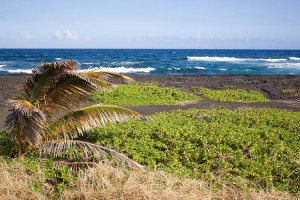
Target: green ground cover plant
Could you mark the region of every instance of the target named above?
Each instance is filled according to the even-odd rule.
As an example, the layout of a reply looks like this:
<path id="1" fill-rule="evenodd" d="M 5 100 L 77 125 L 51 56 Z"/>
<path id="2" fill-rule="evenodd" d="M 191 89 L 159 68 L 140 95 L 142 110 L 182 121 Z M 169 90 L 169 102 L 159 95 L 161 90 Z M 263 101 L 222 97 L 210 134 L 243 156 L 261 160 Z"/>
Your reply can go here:
<path id="1" fill-rule="evenodd" d="M 192 94 L 181 91 L 177 89 L 158 87 L 156 82 L 148 83 L 132 83 L 128 85 L 119 85 L 110 92 L 100 91 L 96 92 L 93 97 L 96 101 L 114 105 L 131 105 L 135 106 L 142 105 L 175 105 L 179 103 L 179 101 L 192 100 L 200 100 L 200 97 Z"/>
<path id="2" fill-rule="evenodd" d="M 108 146 L 123 153 L 138 162 L 143 164 L 149 168 L 159 168 L 179 176 L 186 176 L 199 179 L 206 179 L 214 181 L 231 181 L 242 187 L 246 186 L 252 188 L 285 190 L 296 193 L 300 190 L 298 182 L 300 174 L 299 162 L 300 158 L 299 150 L 300 144 L 299 132 L 300 128 L 300 113 L 276 109 L 257 109 L 243 108 L 233 111 L 226 109 L 215 108 L 208 110 L 193 109 L 186 111 L 179 110 L 150 116 L 154 121 L 148 122 L 131 120 L 121 124 L 112 125 L 102 128 L 95 129 L 94 134 L 87 139 L 97 144 Z"/>
<path id="3" fill-rule="evenodd" d="M 186 111 L 181 110 L 151 115 L 153 121 L 147 122 L 136 120 L 131 120 L 118 124 L 109 124 L 105 127 L 96 129 L 85 139 L 97 144 L 105 145 L 124 154 L 146 166 L 148 170 L 156 169 L 171 173 L 181 179 L 176 179 L 177 183 L 182 182 L 190 182 L 187 178 L 196 178 L 199 184 L 207 184 L 211 186 L 208 192 L 205 188 L 205 193 L 209 192 L 210 195 L 222 195 L 221 191 L 229 186 L 236 189 L 229 189 L 224 195 L 247 195 L 247 191 L 260 190 L 270 191 L 274 188 L 280 192 L 284 191 L 299 194 L 299 178 L 300 174 L 299 163 L 300 158 L 299 147 L 300 113 L 276 109 L 257 109 L 243 108 L 233 111 L 221 108 L 215 108 L 208 110 L 193 109 Z M 81 153 L 73 151 L 62 155 L 58 158 L 45 159 L 38 151 L 33 151 L 23 160 L 11 158 L 17 155 L 17 149 L 12 140 L 5 131 L 0 131 L 0 173 L 8 179 L 5 184 L 0 184 L 0 188 L 4 188 L 12 193 L 16 190 L 16 195 L 37 195 L 55 199 L 66 194 L 96 194 L 90 190 L 90 182 L 84 184 L 85 177 L 78 178 L 87 172 L 71 174 L 68 167 L 56 167 L 56 162 L 64 157 L 73 161 L 80 161 Z M 103 187 L 102 179 L 99 175 L 99 171 L 94 173 L 100 180 L 93 180 L 93 187 Z M 117 170 L 107 173 L 106 182 L 115 183 L 114 174 Z M 120 183 L 126 183 L 130 178 L 128 172 L 124 171 L 124 178 Z M 278 198 L 278 193 L 272 192 L 267 194 Z M 253 192 L 253 198 L 265 198 Z M 146 186 L 153 188 L 150 178 Z M 21 183 L 25 185 L 25 189 L 20 188 Z M 18 183 L 19 187 L 12 186 Z M 236 188 L 243 189 L 238 192 Z M 141 174 L 137 176 L 145 176 Z"/>
<path id="4" fill-rule="evenodd" d="M 289 94 L 300 93 L 300 88 L 298 89 L 282 89 L 282 93 L 287 94 Z"/>
<path id="5" fill-rule="evenodd" d="M 220 101 L 224 101 L 239 102 L 239 101 L 246 102 L 266 102 L 268 101 L 260 92 L 251 90 L 248 93 L 246 90 L 242 89 L 237 89 L 217 90 L 212 90 L 207 88 L 201 87 L 192 87 L 193 90 L 208 99 L 216 100 Z"/>

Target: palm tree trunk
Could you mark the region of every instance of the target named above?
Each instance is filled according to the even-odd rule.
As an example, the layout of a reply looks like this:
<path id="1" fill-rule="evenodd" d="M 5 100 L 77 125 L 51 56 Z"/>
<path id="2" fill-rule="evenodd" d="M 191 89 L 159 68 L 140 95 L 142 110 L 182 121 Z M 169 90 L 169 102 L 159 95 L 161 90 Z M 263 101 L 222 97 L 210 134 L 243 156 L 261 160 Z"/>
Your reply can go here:
<path id="1" fill-rule="evenodd" d="M 23 160 L 32 149 L 36 147 L 35 145 L 29 145 L 27 149 L 24 153 L 21 158 Z"/>
<path id="2" fill-rule="evenodd" d="M 22 133 L 21 129 L 19 125 L 17 125 L 17 136 L 18 150 L 18 155 L 21 155 L 22 153 Z"/>

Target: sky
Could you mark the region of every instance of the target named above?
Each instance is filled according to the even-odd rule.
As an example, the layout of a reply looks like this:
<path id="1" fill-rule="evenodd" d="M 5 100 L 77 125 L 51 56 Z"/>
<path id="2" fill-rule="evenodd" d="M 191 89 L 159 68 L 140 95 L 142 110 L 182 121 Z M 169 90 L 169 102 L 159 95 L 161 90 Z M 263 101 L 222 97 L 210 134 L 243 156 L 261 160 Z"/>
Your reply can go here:
<path id="1" fill-rule="evenodd" d="M 184 49 L 300 49 L 300 0 L 0 0 L 0 48 L 116 48 L 169 49 L 175 48 Z"/>

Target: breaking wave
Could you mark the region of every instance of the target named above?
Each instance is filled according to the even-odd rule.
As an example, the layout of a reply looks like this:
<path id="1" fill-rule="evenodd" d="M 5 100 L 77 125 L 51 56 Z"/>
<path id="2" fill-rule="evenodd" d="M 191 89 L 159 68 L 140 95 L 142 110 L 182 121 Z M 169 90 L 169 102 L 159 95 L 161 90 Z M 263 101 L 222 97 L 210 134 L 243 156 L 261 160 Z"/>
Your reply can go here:
<path id="1" fill-rule="evenodd" d="M 144 73 L 148 73 L 155 70 L 155 68 L 148 67 L 146 68 L 134 68 L 118 67 L 114 68 L 106 67 L 101 67 L 97 68 L 93 68 L 90 70 L 103 71 L 107 72 L 124 73 L 139 73 L 137 72 Z"/>
<path id="2" fill-rule="evenodd" d="M 284 67 L 282 66 L 270 66 L 267 68 L 272 69 L 282 69 Z"/>
<path id="3" fill-rule="evenodd" d="M 81 64 L 88 65 L 92 65 L 96 63 L 83 63 Z"/>
<path id="4" fill-rule="evenodd" d="M 231 62 L 248 61 L 259 61 L 276 62 L 286 61 L 289 59 L 271 59 L 273 58 L 265 59 L 256 59 L 244 58 L 226 57 L 211 57 L 207 56 L 203 57 L 192 57 L 188 56 L 187 59 L 191 61 L 202 61 L 219 62 Z"/>
<path id="5" fill-rule="evenodd" d="M 275 65 L 271 65 L 266 68 L 272 69 L 276 69 L 289 68 L 300 69 L 300 63 L 279 63 Z"/>
<path id="6" fill-rule="evenodd" d="M 289 60 L 300 60 L 300 57 L 288 57 Z"/>
<path id="7" fill-rule="evenodd" d="M 207 69 L 204 67 L 195 67 L 195 69 L 203 70 Z"/>
<path id="8" fill-rule="evenodd" d="M 108 64 L 111 66 L 123 66 L 136 65 L 141 63 L 143 62 L 136 62 L 128 61 L 125 61 L 121 62 L 112 62 Z"/>
<path id="9" fill-rule="evenodd" d="M 32 73 L 32 69 L 0 69 L 0 71 L 4 71 L 10 73 L 22 73 L 31 74 Z"/>

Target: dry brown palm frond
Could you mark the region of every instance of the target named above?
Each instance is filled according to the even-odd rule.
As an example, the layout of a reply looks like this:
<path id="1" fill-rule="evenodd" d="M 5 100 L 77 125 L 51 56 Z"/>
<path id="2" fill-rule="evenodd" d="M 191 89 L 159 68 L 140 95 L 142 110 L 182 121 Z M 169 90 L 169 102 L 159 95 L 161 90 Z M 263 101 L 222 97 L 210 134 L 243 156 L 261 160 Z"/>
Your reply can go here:
<path id="1" fill-rule="evenodd" d="M 125 75 L 115 73 L 111 72 L 97 72 L 94 70 L 90 70 L 92 71 L 87 71 L 83 73 L 80 73 L 81 76 L 93 79 L 96 79 L 105 80 L 109 78 L 112 78 L 123 81 L 127 83 L 130 83 L 135 81 L 131 78 Z"/>
<path id="2" fill-rule="evenodd" d="M 56 162 L 54 166 L 54 170 L 55 169 L 66 166 L 68 167 L 68 173 L 77 174 L 79 170 L 86 170 L 93 167 L 97 167 L 99 164 L 100 163 L 92 162 L 71 162 L 59 161 L 61 162 Z"/>
<path id="3" fill-rule="evenodd" d="M 56 156 L 65 152 L 71 150 L 75 147 L 77 149 L 79 148 L 83 150 L 83 152 L 86 156 L 87 157 L 94 155 L 95 155 L 104 160 L 106 160 L 106 158 L 105 153 L 106 153 L 114 158 L 117 162 L 118 163 L 126 163 L 130 166 L 132 166 L 136 168 L 141 171 L 143 171 L 144 167 L 136 162 L 130 159 L 124 155 L 117 152 L 109 148 L 94 144 L 86 142 L 74 140 L 50 140 L 52 141 L 47 141 L 42 143 L 39 147 L 40 151 L 46 154 L 50 154 Z"/>
<path id="4" fill-rule="evenodd" d="M 46 119 L 44 115 L 40 110 L 30 103 L 28 101 L 20 99 L 11 99 L 8 101 L 12 107 L 13 111 L 13 113 L 7 117 L 6 123 L 6 127 L 8 130 L 11 129 L 19 129 L 13 131 L 17 131 L 17 134 L 21 134 L 25 136 L 30 144 L 34 145 L 40 142 L 42 138 L 41 134 L 40 133 L 43 128 L 44 123 Z"/>
<path id="5" fill-rule="evenodd" d="M 75 71 L 79 69 L 79 65 L 78 62 L 71 60 L 67 60 L 58 62 L 50 63 L 45 63 L 41 62 L 41 64 L 37 67 L 32 70 L 33 74 L 36 75 L 42 74 L 45 73 L 46 70 L 50 68 L 53 68 L 57 70 L 61 70 L 70 72 L 75 70 Z"/>
<path id="6" fill-rule="evenodd" d="M 9 99 L 8 102 L 12 107 L 15 111 L 22 113 L 23 116 L 26 117 L 31 118 L 33 115 L 33 113 L 38 112 L 43 116 L 39 109 L 37 108 L 33 105 L 27 101 L 26 100 L 14 98 L 15 99 Z"/>
<path id="7" fill-rule="evenodd" d="M 69 138 L 73 139 L 86 132 L 93 130 L 93 128 L 98 127 L 104 126 L 108 123 L 112 123 L 121 122 L 127 119 L 136 118 L 146 120 L 150 120 L 148 117 L 134 111 L 124 108 L 114 106 L 102 105 L 95 105 L 76 110 L 67 114 L 61 118 L 51 124 L 47 127 L 46 132 L 49 131 L 49 137 L 65 139 L 69 139 Z"/>

